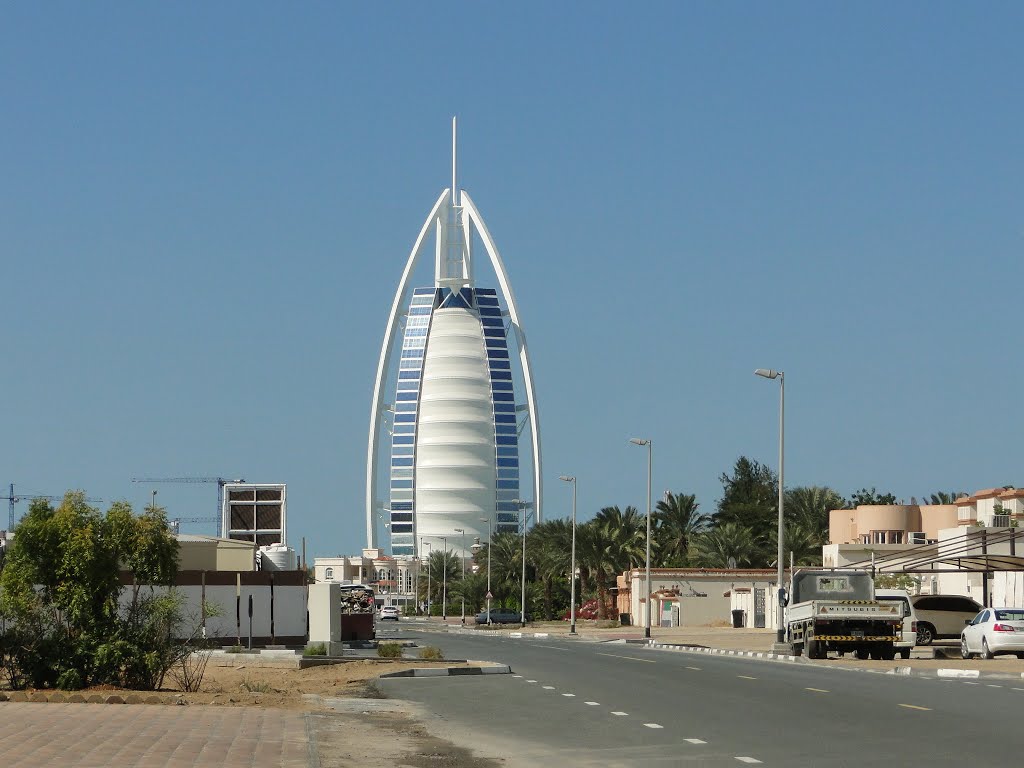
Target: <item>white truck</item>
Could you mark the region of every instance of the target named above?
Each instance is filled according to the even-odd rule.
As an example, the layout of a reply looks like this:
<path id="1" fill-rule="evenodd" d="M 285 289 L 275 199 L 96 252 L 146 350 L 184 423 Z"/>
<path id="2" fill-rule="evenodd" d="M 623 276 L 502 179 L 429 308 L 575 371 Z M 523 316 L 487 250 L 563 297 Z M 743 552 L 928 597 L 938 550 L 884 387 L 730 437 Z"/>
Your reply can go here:
<path id="1" fill-rule="evenodd" d="M 804 653 L 811 659 L 824 659 L 829 650 L 845 653 L 854 652 L 858 658 L 893 659 L 901 636 L 903 613 L 896 603 L 876 600 L 872 576 L 868 571 L 850 570 L 802 570 L 794 572 L 789 603 L 785 613 L 788 639 L 797 655 Z"/>

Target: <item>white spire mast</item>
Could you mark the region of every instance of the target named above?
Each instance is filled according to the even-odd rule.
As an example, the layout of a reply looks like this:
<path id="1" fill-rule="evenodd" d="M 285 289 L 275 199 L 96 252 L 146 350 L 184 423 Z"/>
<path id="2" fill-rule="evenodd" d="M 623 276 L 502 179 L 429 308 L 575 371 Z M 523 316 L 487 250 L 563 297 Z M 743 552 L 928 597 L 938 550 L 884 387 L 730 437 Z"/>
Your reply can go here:
<path id="1" fill-rule="evenodd" d="M 455 115 L 452 118 L 452 183 L 451 187 L 452 203 L 453 206 L 458 206 L 459 204 L 457 189 L 457 176 L 456 172 L 457 168 L 456 161 L 457 137 L 457 119 Z"/>

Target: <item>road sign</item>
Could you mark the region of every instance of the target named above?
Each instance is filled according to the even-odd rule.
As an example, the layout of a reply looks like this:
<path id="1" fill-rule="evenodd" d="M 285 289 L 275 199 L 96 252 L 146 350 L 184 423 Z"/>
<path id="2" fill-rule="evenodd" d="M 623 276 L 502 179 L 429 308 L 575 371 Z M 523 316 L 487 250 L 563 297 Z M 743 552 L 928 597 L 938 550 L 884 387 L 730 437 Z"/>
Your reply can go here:
<path id="1" fill-rule="evenodd" d="M 486 599 L 493 599 L 493 596 L 491 592 L 489 590 L 486 594 Z"/>

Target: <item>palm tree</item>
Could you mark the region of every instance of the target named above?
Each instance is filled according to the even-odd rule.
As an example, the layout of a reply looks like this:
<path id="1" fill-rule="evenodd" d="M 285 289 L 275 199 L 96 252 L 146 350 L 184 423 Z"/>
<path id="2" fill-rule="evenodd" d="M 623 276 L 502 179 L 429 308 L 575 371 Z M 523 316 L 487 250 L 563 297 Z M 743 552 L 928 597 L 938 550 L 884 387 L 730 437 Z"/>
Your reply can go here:
<path id="1" fill-rule="evenodd" d="M 830 512 L 834 510 L 843 509 L 846 501 L 834 490 L 825 486 L 811 486 L 809 487 L 797 487 L 786 491 L 784 511 L 787 525 L 796 524 L 802 529 L 812 533 L 822 539 L 823 543 L 827 540 Z M 777 527 L 774 531 L 777 538 Z"/>
<path id="2" fill-rule="evenodd" d="M 598 617 L 602 619 L 607 617 L 609 587 L 616 575 L 644 561 L 646 520 L 638 512 L 635 507 L 629 506 L 623 511 L 617 506 L 603 508 L 591 521 L 577 528 L 577 562 L 581 571 L 581 594 L 585 593 L 589 578 L 593 577 L 598 599 Z"/>
<path id="3" fill-rule="evenodd" d="M 498 606 L 505 607 L 505 600 L 517 590 L 521 580 L 522 558 L 522 537 L 514 532 L 500 532 L 493 535 L 490 547 L 492 586 L 492 591 L 498 602 Z M 486 553 L 483 559 L 486 570 Z"/>
<path id="4" fill-rule="evenodd" d="M 472 617 L 483 609 L 486 600 L 487 584 L 486 573 L 467 573 L 464 579 L 460 578 L 449 584 L 448 590 L 450 599 L 457 600 L 465 599 L 467 617 Z"/>
<path id="5" fill-rule="evenodd" d="M 792 552 L 794 566 L 820 566 L 822 562 L 822 546 L 828 542 L 827 533 L 812 527 L 802 520 L 794 520 L 786 523 L 784 537 L 784 547 L 787 559 Z M 777 552 L 777 530 L 772 532 L 770 544 L 773 552 Z"/>
<path id="6" fill-rule="evenodd" d="M 959 498 L 968 494 L 961 492 L 943 492 L 939 491 L 923 498 L 927 499 L 924 503 L 934 505 L 940 505 L 953 504 Z"/>
<path id="7" fill-rule="evenodd" d="M 693 494 L 673 493 L 667 491 L 664 499 L 658 502 L 654 514 L 655 530 L 652 534 L 656 547 L 661 567 L 685 567 L 688 563 L 688 555 L 692 538 L 707 529 L 708 519 L 698 511 L 699 506 Z"/>
<path id="8" fill-rule="evenodd" d="M 760 556 L 760 543 L 751 529 L 734 522 L 728 522 L 717 526 L 695 537 L 693 555 L 698 565 L 702 567 L 723 568 L 750 567 Z"/>
<path id="9" fill-rule="evenodd" d="M 543 612 L 548 619 L 553 618 L 555 613 L 554 598 L 554 586 L 556 581 L 563 578 L 568 579 L 571 557 L 572 524 L 569 520 L 558 519 L 538 524 L 529 534 L 528 560 L 542 585 Z"/>

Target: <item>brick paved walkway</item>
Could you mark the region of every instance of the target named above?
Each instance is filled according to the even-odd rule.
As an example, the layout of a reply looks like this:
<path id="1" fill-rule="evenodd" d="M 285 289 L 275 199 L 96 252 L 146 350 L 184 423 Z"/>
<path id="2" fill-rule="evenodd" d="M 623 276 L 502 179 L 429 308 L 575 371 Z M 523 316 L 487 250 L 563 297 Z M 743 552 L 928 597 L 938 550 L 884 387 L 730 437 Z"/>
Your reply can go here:
<path id="1" fill-rule="evenodd" d="M 6 768 L 26 768 L 56 764 L 69 768 L 308 768 L 306 724 L 302 712 L 245 707 L 72 704 L 5 703 L 0 703 L 0 764 Z"/>

